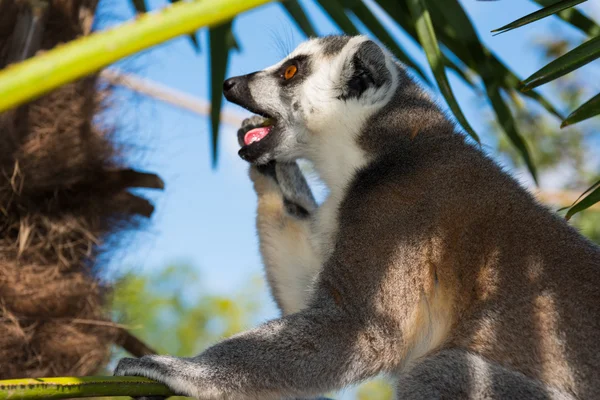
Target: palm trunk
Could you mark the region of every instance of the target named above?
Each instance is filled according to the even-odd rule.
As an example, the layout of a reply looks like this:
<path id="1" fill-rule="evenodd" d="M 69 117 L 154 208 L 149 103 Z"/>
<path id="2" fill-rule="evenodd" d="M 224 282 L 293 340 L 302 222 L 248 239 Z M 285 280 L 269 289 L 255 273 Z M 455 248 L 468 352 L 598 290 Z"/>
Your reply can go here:
<path id="1" fill-rule="evenodd" d="M 108 359 L 111 344 L 128 340 L 120 328 L 111 323 L 105 308 L 107 288 L 97 280 L 98 258 L 110 243 L 115 245 L 116 234 L 137 226 L 141 217 L 149 217 L 154 207 L 146 200 L 127 191 L 131 187 L 162 188 L 162 181 L 156 175 L 139 173 L 125 167 L 110 127 L 102 127 L 92 122 L 102 109 L 102 100 L 108 93 L 97 89 L 97 76 L 92 76 L 62 87 L 35 101 L 0 115 L 0 272 L 0 379 L 68 375 L 88 375 L 99 370 Z M 97 0 L 0 0 L 0 68 L 89 33 Z"/>

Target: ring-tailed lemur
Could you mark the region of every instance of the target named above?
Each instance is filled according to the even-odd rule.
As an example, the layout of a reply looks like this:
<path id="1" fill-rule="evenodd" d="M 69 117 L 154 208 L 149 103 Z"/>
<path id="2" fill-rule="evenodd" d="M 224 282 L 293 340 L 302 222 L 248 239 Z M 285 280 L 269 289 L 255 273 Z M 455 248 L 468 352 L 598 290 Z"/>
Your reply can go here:
<path id="1" fill-rule="evenodd" d="M 364 37 L 336 36 L 309 40 L 276 65 L 256 73 L 229 79 L 223 84 L 226 98 L 265 118 L 246 122 L 240 134 L 243 145 L 239 154 L 254 165 L 250 172 L 258 195 L 258 225 L 262 251 L 273 292 L 285 316 L 221 342 L 192 358 L 153 356 L 121 360 L 114 374 L 145 376 L 167 384 L 174 392 L 202 399 L 270 399 L 317 395 L 384 373 L 396 375 L 398 399 L 556 399 L 593 398 L 600 395 L 600 249 L 543 206 L 462 135 L 386 50 Z M 318 208 L 294 162 L 298 158 L 310 159 L 331 193 Z"/>

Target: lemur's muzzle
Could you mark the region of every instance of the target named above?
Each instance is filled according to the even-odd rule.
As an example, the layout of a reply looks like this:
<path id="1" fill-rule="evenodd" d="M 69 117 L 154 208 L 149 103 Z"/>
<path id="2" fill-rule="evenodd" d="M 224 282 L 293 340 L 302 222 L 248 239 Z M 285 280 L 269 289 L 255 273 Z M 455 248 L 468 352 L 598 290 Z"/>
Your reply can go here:
<path id="1" fill-rule="evenodd" d="M 256 114 L 265 114 L 259 109 L 252 96 L 249 88 L 249 84 L 255 72 L 250 74 L 230 78 L 224 81 L 223 86 L 223 91 L 225 98 L 229 101 L 247 109 L 248 110 Z"/>
<path id="2" fill-rule="evenodd" d="M 258 83 L 253 81 L 256 72 L 251 74 L 234 77 L 227 79 L 223 84 L 223 92 L 227 100 L 240 106 L 255 114 L 264 118 L 262 125 L 256 126 L 247 125 L 245 131 L 243 126 L 240 139 L 243 144 L 239 152 L 240 157 L 247 161 L 254 163 L 265 163 L 269 161 L 273 150 L 277 147 L 278 143 L 277 136 L 277 131 L 274 127 L 276 123 L 276 119 L 258 105 L 251 92 L 250 86 Z"/>

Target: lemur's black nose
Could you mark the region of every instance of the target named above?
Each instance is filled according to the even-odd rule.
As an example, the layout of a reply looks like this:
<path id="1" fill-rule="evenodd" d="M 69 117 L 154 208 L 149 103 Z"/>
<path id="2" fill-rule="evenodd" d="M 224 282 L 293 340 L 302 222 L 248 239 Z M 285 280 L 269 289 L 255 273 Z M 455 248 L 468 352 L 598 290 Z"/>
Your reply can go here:
<path id="1" fill-rule="evenodd" d="M 224 81 L 223 86 L 223 91 L 226 92 L 230 91 L 236 84 L 238 80 L 237 81 L 236 77 L 232 77 L 234 78 L 230 78 Z"/>

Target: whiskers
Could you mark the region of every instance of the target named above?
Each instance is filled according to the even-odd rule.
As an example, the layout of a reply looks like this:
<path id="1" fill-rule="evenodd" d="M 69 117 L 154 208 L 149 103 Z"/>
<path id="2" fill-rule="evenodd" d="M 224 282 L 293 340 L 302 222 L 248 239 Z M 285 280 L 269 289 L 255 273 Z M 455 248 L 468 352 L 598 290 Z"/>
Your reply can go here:
<path id="1" fill-rule="evenodd" d="M 273 26 L 269 27 L 268 31 L 270 36 L 273 47 L 276 51 L 278 56 L 282 59 L 286 57 L 294 50 L 296 46 L 302 39 L 302 38 L 296 36 L 293 30 L 290 25 L 285 24 L 281 23 L 278 27 Z"/>

